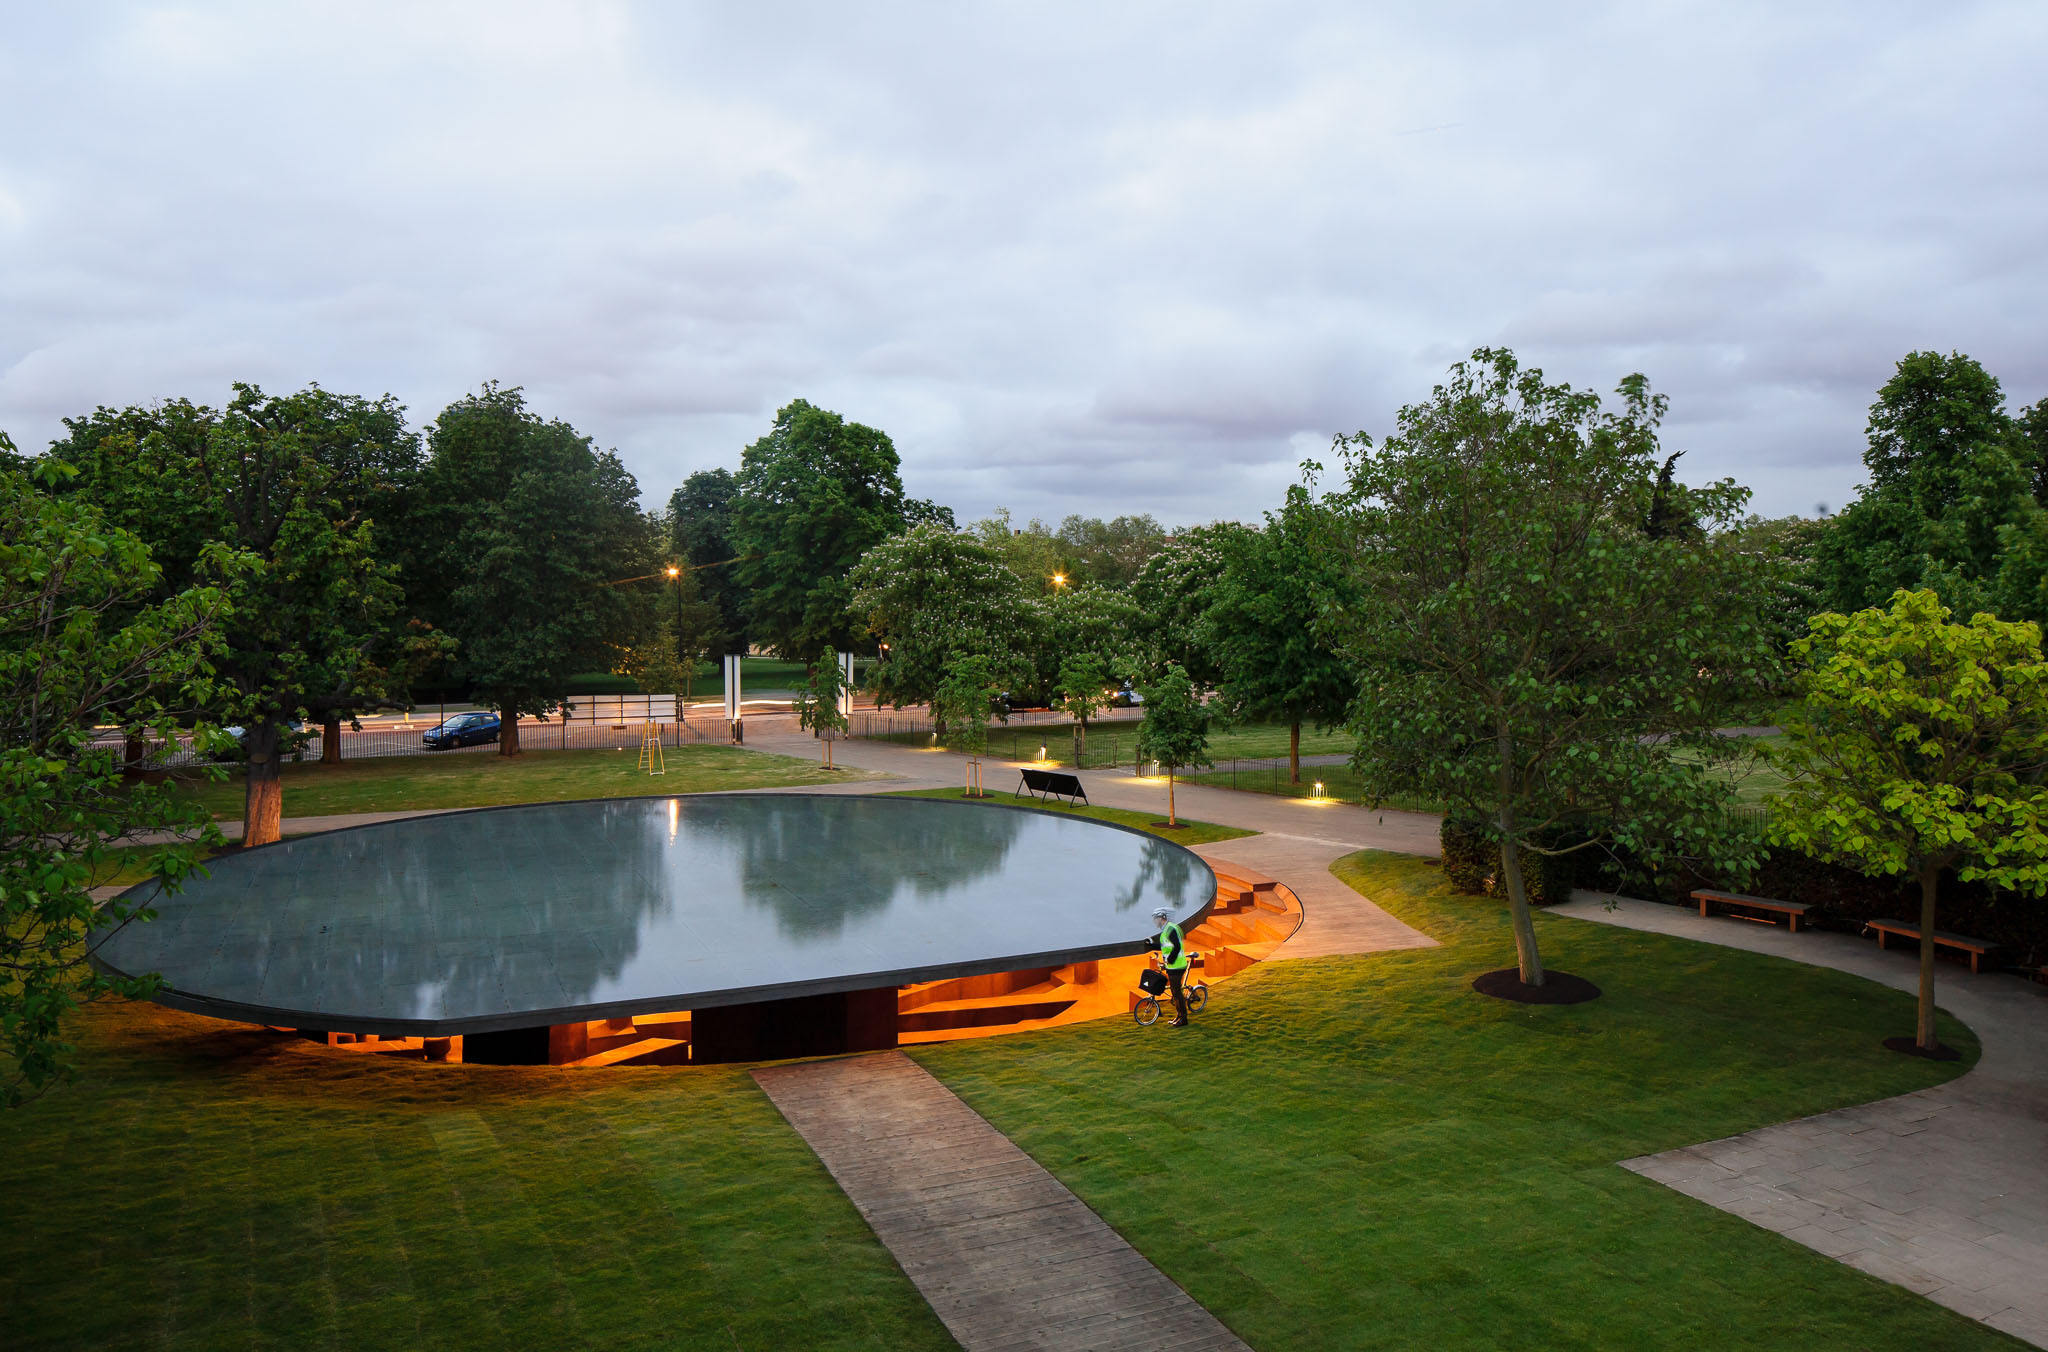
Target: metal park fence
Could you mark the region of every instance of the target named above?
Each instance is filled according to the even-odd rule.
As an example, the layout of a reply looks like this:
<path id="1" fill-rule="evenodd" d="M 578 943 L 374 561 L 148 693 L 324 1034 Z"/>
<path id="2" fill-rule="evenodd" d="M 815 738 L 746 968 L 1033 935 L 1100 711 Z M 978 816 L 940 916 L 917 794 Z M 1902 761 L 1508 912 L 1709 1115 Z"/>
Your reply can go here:
<path id="1" fill-rule="evenodd" d="M 572 700 L 568 712 L 544 719 L 521 719 L 518 728 L 523 751 L 638 749 L 645 725 L 653 722 L 664 748 L 676 749 L 693 743 L 726 743 L 730 737 L 720 706 L 690 708 L 677 720 L 674 697 L 588 696 Z M 496 752 L 496 741 L 443 750 L 427 747 L 422 736 L 444 720 L 430 713 L 398 724 L 373 724 L 357 730 L 344 723 L 338 733 L 342 761 L 424 755 L 455 755 Z M 209 755 L 196 749 L 186 737 L 170 743 L 151 739 L 137 747 L 144 767 L 151 770 L 175 770 L 215 760 L 233 763 L 235 755 Z M 286 742 L 285 757 L 292 761 L 320 761 L 327 751 L 325 729 L 315 724 Z M 757 709 L 750 701 L 749 712 L 775 712 L 778 706 Z"/>

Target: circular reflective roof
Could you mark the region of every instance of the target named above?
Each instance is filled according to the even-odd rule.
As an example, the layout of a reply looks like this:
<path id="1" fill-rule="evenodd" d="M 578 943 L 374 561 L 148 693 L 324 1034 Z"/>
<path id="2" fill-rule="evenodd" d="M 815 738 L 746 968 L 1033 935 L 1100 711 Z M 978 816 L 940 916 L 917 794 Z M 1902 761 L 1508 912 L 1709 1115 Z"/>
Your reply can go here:
<path id="1" fill-rule="evenodd" d="M 1065 814 L 944 800 L 808 795 L 731 795 L 573 802 L 442 814 L 311 836 L 217 859 L 179 895 L 160 900 L 156 921 L 132 924 L 104 941 L 94 959 L 119 974 L 161 973 L 161 1003 L 231 1019 L 327 1030 L 442 1035 L 722 1005 L 1078 961 L 1141 951 L 1157 905 L 1188 921 L 1208 907 L 1216 886 L 1207 864 L 1184 847 L 1132 830 Z"/>

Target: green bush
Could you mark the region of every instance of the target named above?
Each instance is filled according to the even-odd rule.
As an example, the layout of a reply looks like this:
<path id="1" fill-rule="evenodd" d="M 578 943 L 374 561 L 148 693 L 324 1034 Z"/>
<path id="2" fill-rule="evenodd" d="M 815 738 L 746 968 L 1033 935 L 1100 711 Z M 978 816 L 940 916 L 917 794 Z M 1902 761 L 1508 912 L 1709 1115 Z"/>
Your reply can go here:
<path id="1" fill-rule="evenodd" d="M 1499 861 L 1497 849 L 1481 824 L 1472 820 L 1445 816 L 1440 829 L 1440 848 L 1444 876 L 1458 893 L 1465 895 L 1486 895 Z"/>
<path id="2" fill-rule="evenodd" d="M 1499 849 L 1483 825 L 1474 820 L 1445 818 L 1439 834 L 1444 876 L 1460 894 L 1506 896 Z M 1572 889 L 1583 884 L 1589 852 L 1581 851 L 1566 855 L 1551 855 L 1524 848 L 1520 854 L 1526 896 L 1532 905 L 1549 906 L 1569 901 Z M 1584 838 L 1581 828 L 1562 826 L 1545 831 L 1542 843 L 1549 849 L 1567 845 Z"/>

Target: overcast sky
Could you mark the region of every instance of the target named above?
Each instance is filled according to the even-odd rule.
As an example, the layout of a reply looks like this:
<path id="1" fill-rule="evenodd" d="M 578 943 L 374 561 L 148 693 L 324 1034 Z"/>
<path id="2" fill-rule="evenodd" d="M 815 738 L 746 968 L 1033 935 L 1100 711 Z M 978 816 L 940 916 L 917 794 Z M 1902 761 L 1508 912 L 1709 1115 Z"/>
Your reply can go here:
<path id="1" fill-rule="evenodd" d="M 909 489 L 973 518 L 1002 503 L 1025 515 L 1152 513 L 1168 524 L 1258 515 L 1338 430 L 1381 433 L 1462 354 L 1503 343 L 1554 377 L 1606 390 L 1637 369 L 1672 399 L 1665 440 L 1691 481 L 1733 474 L 1771 515 L 1844 503 L 1859 480 L 1866 407 L 1900 355 L 1915 348 L 1961 349 L 1986 363 L 2017 407 L 2048 391 L 2048 4 L 1645 4 L 1604 6 L 1185 5 L 0 5 L 0 427 L 39 450 L 68 414 L 179 395 L 218 404 L 233 380 L 399 396 L 417 426 L 487 378 L 525 386 L 532 405 L 619 449 L 652 504 L 694 469 L 727 465 L 798 395 L 890 433 Z"/>

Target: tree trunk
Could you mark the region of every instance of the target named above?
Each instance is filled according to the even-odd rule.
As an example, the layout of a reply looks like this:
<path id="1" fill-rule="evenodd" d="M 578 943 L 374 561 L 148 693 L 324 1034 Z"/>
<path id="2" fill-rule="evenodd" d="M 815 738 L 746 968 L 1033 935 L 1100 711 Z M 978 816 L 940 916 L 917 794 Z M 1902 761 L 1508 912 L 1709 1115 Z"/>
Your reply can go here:
<path id="1" fill-rule="evenodd" d="M 1940 869 L 1938 865 L 1923 863 L 1920 869 L 1921 898 L 1920 931 L 1920 952 L 1916 1044 L 1921 1050 L 1930 1052 L 1936 1049 L 1935 962 L 1935 926 Z"/>
<path id="2" fill-rule="evenodd" d="M 282 794 L 279 726 L 272 718 L 264 717 L 251 724 L 244 736 L 247 758 L 245 778 L 245 803 L 242 844 L 246 848 L 274 843 L 281 838 Z"/>
<path id="3" fill-rule="evenodd" d="M 1167 767 L 1167 782 L 1169 794 L 1169 819 L 1168 823 L 1169 827 L 1177 825 L 1177 821 L 1174 794 L 1174 782 L 1173 767 Z"/>
<path id="4" fill-rule="evenodd" d="M 1298 719 L 1290 723 L 1290 785 L 1297 785 L 1301 784 L 1299 743 L 1301 723 Z"/>
<path id="5" fill-rule="evenodd" d="M 504 757 L 513 757 L 522 754 L 515 702 L 511 697 L 501 697 L 498 702 L 500 718 L 499 754 Z"/>
<path id="6" fill-rule="evenodd" d="M 1497 820 L 1500 836 L 1501 872 L 1507 886 L 1511 920 L 1516 946 L 1520 981 L 1527 986 L 1542 986 L 1545 978 L 1519 860 L 1517 821 L 1513 807 L 1513 773 L 1515 747 L 1512 733 L 1504 721 L 1497 726 L 1496 738 L 1499 761 L 1498 776 L 1499 804 Z"/>
<path id="7" fill-rule="evenodd" d="M 1085 747 L 1086 724 L 1085 719 L 1076 719 L 1073 743 L 1074 747 L 1073 764 L 1074 770 L 1078 772 L 1082 767 Z"/>
<path id="8" fill-rule="evenodd" d="M 146 749 L 146 743 L 142 738 L 130 736 L 124 739 L 124 752 L 123 775 L 128 778 L 139 778 L 143 774 Z"/>
<path id="9" fill-rule="evenodd" d="M 323 722 L 321 764 L 336 765 L 342 764 L 340 722 L 339 715 L 331 715 Z"/>

